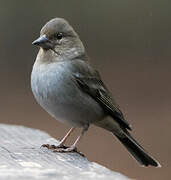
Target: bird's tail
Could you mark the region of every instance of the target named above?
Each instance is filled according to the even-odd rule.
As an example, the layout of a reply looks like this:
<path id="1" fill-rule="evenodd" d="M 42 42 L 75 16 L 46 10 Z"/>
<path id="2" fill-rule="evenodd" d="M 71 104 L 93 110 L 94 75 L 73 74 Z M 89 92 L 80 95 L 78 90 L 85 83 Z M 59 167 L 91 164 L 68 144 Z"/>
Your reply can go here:
<path id="1" fill-rule="evenodd" d="M 149 155 L 148 154 L 142 147 L 128 132 L 125 132 L 123 137 L 121 137 L 117 135 L 113 131 L 113 133 L 126 148 L 137 161 L 143 166 L 149 166 L 149 165 L 157 167 L 161 167 L 161 165 Z"/>

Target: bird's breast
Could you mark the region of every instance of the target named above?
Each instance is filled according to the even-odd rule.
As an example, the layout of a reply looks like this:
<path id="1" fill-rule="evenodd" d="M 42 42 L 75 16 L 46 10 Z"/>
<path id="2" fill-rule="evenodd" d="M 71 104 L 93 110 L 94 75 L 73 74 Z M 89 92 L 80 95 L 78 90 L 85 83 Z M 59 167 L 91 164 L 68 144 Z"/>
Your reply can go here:
<path id="1" fill-rule="evenodd" d="M 74 126 L 83 126 L 87 124 L 91 123 L 103 117 L 104 113 L 101 107 L 89 96 L 80 90 L 72 77 L 72 72 L 70 68 L 67 63 L 50 63 L 52 64 L 40 65 L 39 67 L 35 64 L 32 71 L 31 80 L 31 85 L 33 93 L 37 101 L 45 110 L 59 121 L 68 123 Z"/>

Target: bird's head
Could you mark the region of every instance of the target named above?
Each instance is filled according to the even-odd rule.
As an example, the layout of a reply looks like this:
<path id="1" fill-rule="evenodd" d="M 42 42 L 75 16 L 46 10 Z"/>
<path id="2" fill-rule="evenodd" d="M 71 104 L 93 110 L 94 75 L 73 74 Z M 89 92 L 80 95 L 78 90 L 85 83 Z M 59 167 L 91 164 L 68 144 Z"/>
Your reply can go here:
<path id="1" fill-rule="evenodd" d="M 40 32 L 40 37 L 34 41 L 33 42 L 32 44 L 35 45 L 40 46 L 43 50 L 44 53 L 48 52 L 60 58 L 62 57 L 66 59 L 68 58 L 70 59 L 75 58 L 81 56 L 85 54 L 85 50 L 83 45 L 77 34 L 74 30 L 66 20 L 61 18 L 55 18 L 46 23 L 43 27 Z"/>

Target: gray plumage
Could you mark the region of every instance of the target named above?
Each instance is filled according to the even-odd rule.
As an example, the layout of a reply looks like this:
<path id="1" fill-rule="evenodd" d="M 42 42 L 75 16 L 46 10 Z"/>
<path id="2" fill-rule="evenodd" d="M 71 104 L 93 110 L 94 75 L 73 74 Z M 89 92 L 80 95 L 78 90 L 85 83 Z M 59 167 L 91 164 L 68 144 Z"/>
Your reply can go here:
<path id="1" fill-rule="evenodd" d="M 79 127 L 87 130 L 90 124 L 93 124 L 103 128 L 113 133 L 121 142 L 141 165 L 148 166 L 148 165 L 159 166 L 159 163 L 149 156 L 139 144 L 133 138 L 128 131 L 132 129 L 129 124 L 125 119 L 119 107 L 113 99 L 109 91 L 103 83 L 99 74 L 90 64 L 83 45 L 77 34 L 69 24 L 67 21 L 61 18 L 55 18 L 48 22 L 42 29 L 39 38 L 32 43 L 41 47 L 34 64 L 31 76 L 31 85 L 33 93 L 38 103 L 51 115 L 56 119 L 61 122 L 70 124 L 73 127 Z M 109 116 L 112 118 L 107 118 Z"/>

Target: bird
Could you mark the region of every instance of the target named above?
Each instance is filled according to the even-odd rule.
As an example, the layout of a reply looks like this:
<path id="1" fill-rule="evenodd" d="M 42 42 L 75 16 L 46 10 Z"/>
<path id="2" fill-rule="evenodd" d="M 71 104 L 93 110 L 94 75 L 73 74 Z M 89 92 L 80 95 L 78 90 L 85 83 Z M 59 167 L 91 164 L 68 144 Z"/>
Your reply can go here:
<path id="1" fill-rule="evenodd" d="M 103 82 L 99 73 L 90 62 L 90 60 L 87 54 L 84 46 L 78 35 L 68 21 L 62 18 L 57 17 L 47 22 L 42 28 L 40 32 L 40 37 L 31 43 L 39 47 L 40 48 L 33 66 L 31 74 L 31 88 L 34 96 L 39 105 L 53 117 L 60 122 L 65 123 L 71 126 L 71 128 L 57 146 L 53 145 L 43 145 L 49 148 L 53 148 L 57 152 L 73 152 L 76 148 L 77 143 L 78 143 L 88 129 L 91 124 L 102 128 L 113 134 L 126 148 L 135 159 L 143 166 L 149 166 L 160 167 L 159 162 L 149 155 L 145 149 L 136 141 L 130 133 L 132 127 L 125 118 L 120 108 L 113 98 L 111 93 Z M 76 128 L 81 128 L 81 132 L 74 143 L 69 148 L 64 145 L 67 139 Z"/>

